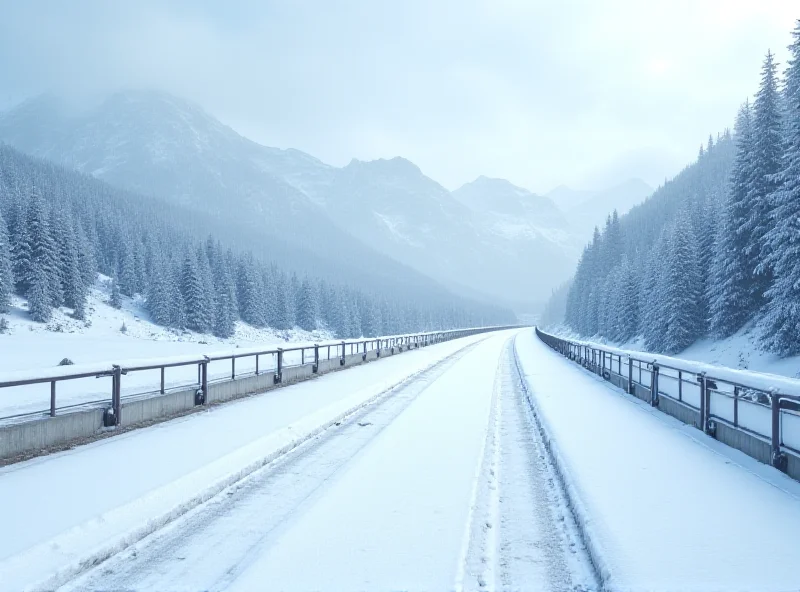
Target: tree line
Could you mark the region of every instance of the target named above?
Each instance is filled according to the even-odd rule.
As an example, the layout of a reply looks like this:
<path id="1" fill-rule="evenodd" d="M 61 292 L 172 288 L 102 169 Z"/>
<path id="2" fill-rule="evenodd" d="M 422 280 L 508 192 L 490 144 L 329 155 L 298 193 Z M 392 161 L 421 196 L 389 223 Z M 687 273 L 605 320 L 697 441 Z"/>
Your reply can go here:
<path id="1" fill-rule="evenodd" d="M 12 293 L 27 298 L 31 319 L 46 323 L 56 307 L 67 307 L 75 318 L 82 319 L 87 315 L 87 298 L 99 272 L 112 278 L 111 305 L 121 305 L 121 295 L 143 297 L 153 321 L 166 327 L 210 333 L 223 338 L 232 336 L 238 319 L 255 327 L 327 329 L 342 338 L 506 323 L 511 320 L 507 311 L 454 297 L 449 301 L 427 301 L 424 292 L 417 299 L 361 289 L 291 272 L 249 251 L 227 247 L 207 233 L 208 222 L 188 210 L 114 188 L 92 178 L 0 145 L 0 312 L 7 312 Z"/>
<path id="2" fill-rule="evenodd" d="M 763 63 L 760 86 L 752 103 L 746 102 L 740 107 L 732 134 L 727 130 L 701 147 L 697 161 L 659 188 L 648 200 L 624 216 L 610 215 L 603 230 L 596 229 L 592 241 L 585 247 L 566 299 L 564 321 L 583 335 L 598 335 L 620 343 L 641 336 L 647 349 L 667 353 L 679 352 L 701 337 L 726 338 L 752 322 L 764 347 L 783 356 L 800 354 L 800 24 L 798 20 L 784 77 L 780 77 L 774 55 L 768 52 Z"/>

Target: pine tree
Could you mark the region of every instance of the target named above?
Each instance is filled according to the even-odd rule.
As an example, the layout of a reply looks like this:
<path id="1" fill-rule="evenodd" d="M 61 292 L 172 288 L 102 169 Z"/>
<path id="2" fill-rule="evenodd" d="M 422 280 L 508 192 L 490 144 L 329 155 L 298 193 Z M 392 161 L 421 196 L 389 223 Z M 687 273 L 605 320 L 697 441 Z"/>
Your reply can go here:
<path id="1" fill-rule="evenodd" d="M 181 280 L 181 292 L 185 305 L 186 327 L 191 330 L 202 333 L 209 332 L 210 326 L 207 302 L 196 259 L 193 253 L 187 253 L 183 260 Z"/>
<path id="2" fill-rule="evenodd" d="M 34 321 L 43 323 L 49 321 L 52 315 L 52 304 L 50 292 L 51 284 L 51 279 L 50 275 L 38 262 L 34 262 L 30 272 L 28 294 L 27 292 L 29 311 L 31 316 Z"/>
<path id="3" fill-rule="evenodd" d="M 15 281 L 17 291 L 23 295 L 27 294 L 31 279 L 31 248 L 28 225 L 28 205 L 26 201 L 19 200 L 16 204 L 16 211 L 10 231 L 12 262 L 12 271 Z"/>
<path id="4" fill-rule="evenodd" d="M 794 41 L 789 48 L 791 57 L 788 63 L 785 86 L 787 123 L 787 140 L 782 169 L 775 180 L 777 187 L 771 198 L 773 226 L 765 235 L 769 255 L 768 264 L 774 272 L 774 282 L 766 293 L 769 303 L 764 321 L 763 340 L 768 348 L 781 355 L 794 355 L 800 352 L 800 20 L 793 33 Z"/>
<path id="5" fill-rule="evenodd" d="M 0 212 L 0 313 L 8 312 L 10 305 L 11 296 L 14 285 L 14 281 L 11 260 L 11 249 L 5 221 Z"/>
<path id="6" fill-rule="evenodd" d="M 639 292 L 639 283 L 634 268 L 631 264 L 626 254 L 622 259 L 620 266 L 619 279 L 620 283 L 619 290 L 619 329 L 618 338 L 620 342 L 625 342 L 633 338 L 637 333 L 639 326 L 639 303 L 640 299 Z"/>
<path id="7" fill-rule="evenodd" d="M 317 296 L 313 286 L 309 279 L 305 277 L 300 285 L 297 302 L 297 323 L 299 327 L 307 331 L 312 331 L 317 328 L 318 310 Z"/>
<path id="8" fill-rule="evenodd" d="M 757 306 L 754 293 L 750 288 L 753 265 L 747 254 L 750 237 L 746 229 L 747 221 L 752 214 L 750 201 L 752 180 L 754 176 L 751 160 L 754 139 L 750 105 L 746 102 L 739 111 L 735 128 L 735 134 L 737 153 L 731 177 L 730 188 L 724 207 L 721 231 L 716 242 L 712 281 L 713 291 L 710 295 L 710 329 L 712 334 L 720 338 L 729 336 L 742 327 Z"/>
<path id="9" fill-rule="evenodd" d="M 763 65 L 761 87 L 756 95 L 753 114 L 753 151 L 751 156 L 753 171 L 752 183 L 747 197 L 748 215 L 739 230 L 748 237 L 744 250 L 746 258 L 747 268 L 753 275 L 749 290 L 754 306 L 750 313 L 755 313 L 765 302 L 765 294 L 772 281 L 772 273 L 768 262 L 772 260 L 765 237 L 774 226 L 771 211 L 770 198 L 778 188 L 778 174 L 781 170 L 783 145 L 780 93 L 778 89 L 777 66 L 772 53 L 768 52 Z"/>
<path id="10" fill-rule="evenodd" d="M 286 278 L 283 272 L 279 272 L 274 275 L 276 313 L 274 327 L 280 330 L 286 330 L 291 329 L 294 325 L 293 302 L 291 281 Z"/>
<path id="11" fill-rule="evenodd" d="M 31 195 L 28 216 L 28 236 L 30 243 L 30 265 L 27 278 L 23 279 L 24 284 L 29 286 L 28 291 L 29 306 L 34 319 L 43 322 L 49 320 L 54 302 L 55 287 L 60 284 L 56 262 L 55 247 L 50 228 L 48 215 L 43 201 L 38 191 L 34 190 Z M 29 302 L 32 297 L 36 303 Z M 49 309 L 45 314 L 44 309 Z"/>
<path id="12" fill-rule="evenodd" d="M 163 260 L 160 256 L 155 256 L 151 266 L 150 283 L 148 288 L 146 304 L 153 321 L 158 324 L 165 326 L 174 326 L 170 302 L 170 290 L 168 280 L 169 271 Z"/>
<path id="13" fill-rule="evenodd" d="M 664 264 L 664 295 L 663 318 L 666 323 L 663 348 L 666 353 L 678 353 L 693 343 L 702 332 L 701 317 L 699 307 L 701 288 L 699 269 L 694 237 L 687 213 L 681 213 L 668 236 L 668 254 Z"/>
<path id="14" fill-rule="evenodd" d="M 109 302 L 110 306 L 116 309 L 121 309 L 122 305 L 121 295 L 118 281 L 115 274 L 111 282 L 111 296 Z"/>

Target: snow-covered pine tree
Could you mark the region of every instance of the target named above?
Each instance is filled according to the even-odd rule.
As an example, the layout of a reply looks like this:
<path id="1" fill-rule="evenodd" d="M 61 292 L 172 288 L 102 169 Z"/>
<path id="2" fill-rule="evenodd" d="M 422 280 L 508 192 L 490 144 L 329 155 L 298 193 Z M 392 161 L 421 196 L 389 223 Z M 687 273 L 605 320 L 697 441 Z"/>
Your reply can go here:
<path id="1" fill-rule="evenodd" d="M 313 285 L 308 277 L 304 277 L 300 285 L 297 302 L 297 323 L 299 327 L 307 331 L 314 331 L 317 327 L 319 314 L 319 310 L 316 292 Z"/>
<path id="2" fill-rule="evenodd" d="M 197 273 L 201 288 L 202 300 L 203 306 L 201 311 L 202 315 L 202 325 L 206 328 L 204 332 L 212 332 L 214 325 L 216 305 L 215 298 L 215 291 L 213 285 L 213 281 L 207 252 L 202 245 L 198 245 L 196 251 Z"/>
<path id="3" fill-rule="evenodd" d="M 111 294 L 109 302 L 110 306 L 116 309 L 121 309 L 122 305 L 121 294 L 118 281 L 116 274 L 112 277 L 111 284 Z"/>
<path id="4" fill-rule="evenodd" d="M 663 261 L 664 277 L 663 293 L 664 303 L 662 315 L 666 325 L 663 347 L 664 353 L 678 353 L 693 343 L 702 334 L 702 319 L 699 304 L 702 287 L 699 271 L 695 237 L 691 227 L 688 213 L 681 212 L 669 232 L 668 237 L 667 258 Z"/>
<path id="5" fill-rule="evenodd" d="M 639 297 L 640 286 L 634 269 L 627 255 L 623 255 L 620 265 L 619 280 L 619 307 L 618 341 L 623 342 L 633 339 L 639 328 Z"/>
<path id="6" fill-rule="evenodd" d="M 771 195 L 772 215 L 774 225 L 765 235 L 769 256 L 768 264 L 774 273 L 773 283 L 767 292 L 768 304 L 764 318 L 762 338 L 768 348 L 782 356 L 800 354 L 800 20 L 792 35 L 793 37 L 785 82 L 787 133 L 782 169 L 777 178 L 777 190 Z"/>
<path id="7" fill-rule="evenodd" d="M 230 337 L 234 334 L 236 317 L 235 300 L 235 285 L 228 265 L 220 244 L 210 237 L 206 240 L 206 250 L 213 284 L 215 308 L 214 309 L 213 332 L 217 337 L 226 338 Z"/>
<path id="8" fill-rule="evenodd" d="M 11 260 L 11 249 L 5 220 L 0 212 L 0 313 L 8 312 L 14 285 L 14 281 Z"/>
<path id="9" fill-rule="evenodd" d="M 182 266 L 181 283 L 181 291 L 185 305 L 186 327 L 190 330 L 203 333 L 209 332 L 210 326 L 207 301 L 199 271 L 195 253 L 189 252 L 184 257 Z"/>
<path id="10" fill-rule="evenodd" d="M 31 264 L 27 296 L 29 310 L 32 320 L 43 323 L 49 321 L 52 315 L 52 304 L 50 292 L 51 284 L 51 276 L 47 272 L 37 261 Z"/>
<path id="11" fill-rule="evenodd" d="M 64 222 L 68 229 L 66 236 L 62 236 L 62 263 L 63 267 L 61 275 L 63 284 L 64 304 L 68 307 L 73 309 L 73 317 L 84 320 L 88 288 L 84 282 L 84 276 L 81 269 L 81 262 L 79 250 L 86 247 L 78 244 L 81 236 L 76 230 L 71 216 L 67 213 L 64 217 Z"/>
<path id="12" fill-rule="evenodd" d="M 262 286 L 260 275 L 256 269 L 255 262 L 251 253 L 247 253 L 245 257 L 239 260 L 237 279 L 237 296 L 239 313 L 243 321 L 259 328 L 265 325 L 264 311 L 259 290 Z"/>
<path id="13" fill-rule="evenodd" d="M 170 302 L 170 289 L 168 279 L 171 273 L 160 254 L 154 254 L 151 264 L 150 280 L 147 292 L 147 298 L 146 302 L 147 308 L 154 322 L 163 326 L 174 326 Z"/>
<path id="14" fill-rule="evenodd" d="M 12 263 L 12 272 L 15 279 L 16 290 L 21 294 L 27 294 L 31 277 L 31 248 L 28 227 L 28 201 L 18 198 L 14 205 L 14 214 L 10 230 L 11 253 Z"/>
<path id="15" fill-rule="evenodd" d="M 753 150 L 751 156 L 753 174 L 747 199 L 748 217 L 744 220 L 740 230 L 747 238 L 744 251 L 746 258 L 747 269 L 752 275 L 749 289 L 754 308 L 748 312 L 755 314 L 765 302 L 765 293 L 769 289 L 772 279 L 772 273 L 769 263 L 772 259 L 769 253 L 769 245 L 764 239 L 774 225 L 771 210 L 770 197 L 778 188 L 778 173 L 782 170 L 783 142 L 782 103 L 778 87 L 777 66 L 772 53 L 768 52 L 763 64 L 761 85 L 755 97 L 753 113 Z"/>
<path id="16" fill-rule="evenodd" d="M 286 330 L 291 329 L 294 325 L 294 315 L 292 291 L 292 286 L 291 282 L 282 271 L 278 271 L 274 276 L 276 311 L 274 328 L 281 330 Z"/>
<path id="17" fill-rule="evenodd" d="M 651 351 L 662 351 L 665 342 L 666 322 L 664 292 L 664 276 L 662 265 L 667 256 L 667 234 L 664 227 L 645 264 L 644 278 L 640 292 L 640 298 L 639 302 L 641 331 L 647 349 Z"/>
<path id="18" fill-rule="evenodd" d="M 183 274 L 183 267 L 182 262 L 176 257 L 170 260 L 166 277 L 167 285 L 169 292 L 169 299 L 171 326 L 177 329 L 186 329 L 188 320 L 187 307 L 182 290 Z"/>
<path id="19" fill-rule="evenodd" d="M 721 338 L 729 336 L 743 326 L 758 305 L 750 286 L 753 269 L 751 257 L 746 254 L 751 237 L 747 231 L 748 219 L 753 213 L 750 201 L 752 181 L 754 174 L 750 156 L 754 149 L 752 114 L 751 106 L 746 102 L 739 110 L 734 131 L 736 146 L 736 156 L 731 176 L 729 191 L 723 204 L 722 222 L 716 243 L 709 298 L 710 332 L 715 336 Z"/>
<path id="20" fill-rule="evenodd" d="M 118 272 L 119 288 L 122 294 L 131 297 L 136 293 L 136 268 L 132 245 L 132 238 L 129 236 L 120 237 L 120 258 L 118 264 Z"/>
<path id="21" fill-rule="evenodd" d="M 27 223 L 31 257 L 28 277 L 24 279 L 25 285 L 29 286 L 28 293 L 29 305 L 33 319 L 43 322 L 49 320 L 54 302 L 54 295 L 57 285 L 60 290 L 60 280 L 56 264 L 57 258 L 53 239 L 49 223 L 49 216 L 43 199 L 36 189 L 31 194 L 30 199 Z M 29 302 L 32 297 L 35 302 Z"/>

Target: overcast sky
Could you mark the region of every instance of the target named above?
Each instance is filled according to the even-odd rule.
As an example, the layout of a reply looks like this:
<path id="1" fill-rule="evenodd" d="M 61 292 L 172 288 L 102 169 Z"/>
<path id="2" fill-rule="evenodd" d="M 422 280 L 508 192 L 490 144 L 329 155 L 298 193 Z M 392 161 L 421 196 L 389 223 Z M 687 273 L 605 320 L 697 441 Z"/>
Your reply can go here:
<path id="1" fill-rule="evenodd" d="M 364 160 L 402 155 L 450 189 L 481 175 L 504 177 L 540 193 L 562 184 L 599 188 L 635 175 L 655 185 L 694 158 L 701 140 L 731 124 L 738 105 L 757 88 L 762 57 L 770 47 L 783 63 L 800 6 L 799 0 L 344 0 L 226 1 L 195 0 L 79 1 L 0 0 L 0 105 L 47 90 L 84 97 L 124 87 L 159 88 L 192 99 L 244 135 L 271 146 L 300 148 L 334 165 L 344 165 L 353 157 Z"/>

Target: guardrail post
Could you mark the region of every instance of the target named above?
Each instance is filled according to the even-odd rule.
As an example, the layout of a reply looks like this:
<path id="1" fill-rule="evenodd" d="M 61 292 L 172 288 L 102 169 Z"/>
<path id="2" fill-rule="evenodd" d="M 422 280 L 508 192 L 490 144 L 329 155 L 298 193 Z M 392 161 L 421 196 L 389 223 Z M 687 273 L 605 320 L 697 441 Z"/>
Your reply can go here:
<path id="1" fill-rule="evenodd" d="M 635 388 L 633 382 L 633 360 L 629 356 L 628 367 L 628 394 L 635 394 Z"/>
<path id="2" fill-rule="evenodd" d="M 259 374 L 259 356 L 260 355 L 256 354 L 255 359 L 255 375 L 258 376 Z"/>
<path id="3" fill-rule="evenodd" d="M 700 387 L 700 424 L 699 429 L 705 431 L 707 421 L 706 418 L 707 413 L 706 404 L 706 376 L 704 372 L 697 375 L 697 379 Z"/>
<path id="4" fill-rule="evenodd" d="M 787 469 L 788 460 L 785 454 L 781 450 L 780 425 L 780 396 L 774 390 L 770 392 L 771 408 L 771 450 L 772 448 L 771 465 L 784 473 Z"/>
<path id="5" fill-rule="evenodd" d="M 209 359 L 205 356 L 205 361 L 201 362 L 199 366 L 201 375 L 200 386 L 195 396 L 195 405 L 204 405 L 208 399 L 208 365 Z"/>
<path id="6" fill-rule="evenodd" d="M 283 357 L 283 353 L 284 353 L 282 348 L 277 348 L 277 364 L 276 371 L 273 378 L 274 384 L 278 384 L 282 382 Z"/>
<path id="7" fill-rule="evenodd" d="M 232 364 L 231 369 L 231 379 L 234 380 L 235 378 L 235 356 L 232 356 L 231 360 Z"/>
<path id="8" fill-rule="evenodd" d="M 160 371 L 160 394 L 164 394 L 165 392 L 165 368 L 161 366 Z"/>
<path id="9" fill-rule="evenodd" d="M 50 393 L 50 416 L 53 417 L 56 415 L 56 382 L 54 379 L 50 384 L 51 388 Z"/>
<path id="10" fill-rule="evenodd" d="M 315 343 L 314 348 L 314 363 L 312 368 L 312 372 L 314 373 L 318 373 L 319 369 L 319 345 Z"/>
<path id="11" fill-rule="evenodd" d="M 659 371 L 659 367 L 656 362 L 653 361 L 651 371 L 651 397 L 650 402 L 651 406 L 657 407 L 658 405 Z"/>
<path id="12" fill-rule="evenodd" d="M 121 367 L 117 365 L 112 365 L 112 391 L 111 406 L 104 415 L 104 425 L 108 427 L 120 425 L 121 417 Z"/>
<path id="13" fill-rule="evenodd" d="M 363 346 L 362 361 L 366 361 L 367 357 L 367 341 L 364 341 Z"/>
<path id="14" fill-rule="evenodd" d="M 342 341 L 341 345 L 342 351 L 340 359 L 340 366 L 344 366 L 345 365 L 346 345 L 345 341 Z"/>

